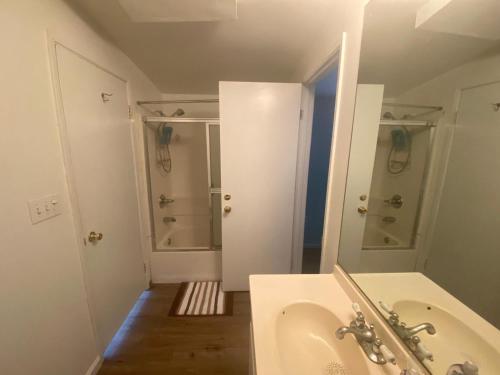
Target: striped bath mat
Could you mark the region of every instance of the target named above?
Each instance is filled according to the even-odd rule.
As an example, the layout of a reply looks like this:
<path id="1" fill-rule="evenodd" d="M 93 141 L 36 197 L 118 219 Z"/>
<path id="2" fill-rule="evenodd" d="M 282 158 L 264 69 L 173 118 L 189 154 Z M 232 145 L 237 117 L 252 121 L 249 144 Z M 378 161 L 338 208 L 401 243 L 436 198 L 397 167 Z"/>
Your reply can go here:
<path id="1" fill-rule="evenodd" d="M 207 316 L 232 315 L 232 310 L 233 294 L 230 292 L 223 292 L 221 286 L 221 281 L 197 281 L 195 282 L 186 282 L 181 284 L 169 313 L 170 316 L 181 316 L 198 317 Z"/>

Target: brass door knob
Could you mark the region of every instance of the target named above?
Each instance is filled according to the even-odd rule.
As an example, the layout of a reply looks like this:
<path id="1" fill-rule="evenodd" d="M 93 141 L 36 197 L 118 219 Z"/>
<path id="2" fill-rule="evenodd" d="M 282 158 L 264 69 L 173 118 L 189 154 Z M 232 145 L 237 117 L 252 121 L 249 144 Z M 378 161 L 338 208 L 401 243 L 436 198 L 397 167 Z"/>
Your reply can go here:
<path id="1" fill-rule="evenodd" d="M 224 212 L 226 213 L 230 213 L 231 211 L 231 207 L 229 206 L 225 206 L 224 208 Z"/>
<path id="2" fill-rule="evenodd" d="M 103 239 L 103 234 L 101 233 L 97 233 L 93 231 L 91 231 L 88 236 L 88 241 L 91 242 L 95 242 L 99 241 Z"/>
<path id="3" fill-rule="evenodd" d="M 358 213 L 365 215 L 363 214 L 367 214 L 368 210 L 366 207 L 362 206 L 361 206 L 357 208 Z"/>

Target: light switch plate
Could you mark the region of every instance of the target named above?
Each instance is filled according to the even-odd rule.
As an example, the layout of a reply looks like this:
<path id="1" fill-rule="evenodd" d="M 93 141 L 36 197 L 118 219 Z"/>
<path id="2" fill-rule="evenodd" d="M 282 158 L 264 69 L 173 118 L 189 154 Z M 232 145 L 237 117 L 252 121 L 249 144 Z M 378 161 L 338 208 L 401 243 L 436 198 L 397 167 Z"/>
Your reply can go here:
<path id="1" fill-rule="evenodd" d="M 32 224 L 36 224 L 40 222 L 61 214 L 61 200 L 58 194 L 55 194 L 38 199 L 29 201 L 28 204 L 30 216 Z"/>

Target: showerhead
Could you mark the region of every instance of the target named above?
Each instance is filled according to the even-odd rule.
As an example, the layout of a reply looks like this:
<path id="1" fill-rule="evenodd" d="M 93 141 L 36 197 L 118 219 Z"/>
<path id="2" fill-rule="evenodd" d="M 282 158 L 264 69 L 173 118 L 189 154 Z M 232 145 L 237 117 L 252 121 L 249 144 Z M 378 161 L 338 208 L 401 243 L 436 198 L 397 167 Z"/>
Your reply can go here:
<path id="1" fill-rule="evenodd" d="M 182 108 L 178 108 L 175 112 L 172 113 L 170 117 L 172 117 L 181 116 L 185 114 L 185 112 Z"/>

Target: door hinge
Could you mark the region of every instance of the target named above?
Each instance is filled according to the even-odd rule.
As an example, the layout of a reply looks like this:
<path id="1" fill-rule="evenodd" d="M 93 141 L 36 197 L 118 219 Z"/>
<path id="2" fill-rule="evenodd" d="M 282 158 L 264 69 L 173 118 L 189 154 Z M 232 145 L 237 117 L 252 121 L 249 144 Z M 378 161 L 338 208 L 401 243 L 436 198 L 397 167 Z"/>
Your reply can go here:
<path id="1" fill-rule="evenodd" d="M 303 118 L 303 109 L 300 109 L 299 115 L 299 119 L 302 120 Z"/>
<path id="2" fill-rule="evenodd" d="M 87 246 L 87 240 L 85 237 L 82 239 L 83 241 L 84 246 Z"/>
<path id="3" fill-rule="evenodd" d="M 144 273 L 147 273 L 147 266 L 145 262 L 143 265 Z"/>
<path id="4" fill-rule="evenodd" d="M 128 105 L 128 118 L 131 119 L 133 118 L 133 110 L 131 105 Z"/>

